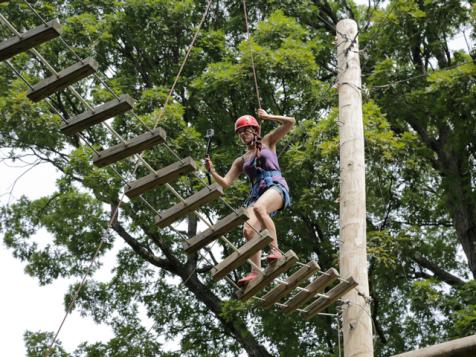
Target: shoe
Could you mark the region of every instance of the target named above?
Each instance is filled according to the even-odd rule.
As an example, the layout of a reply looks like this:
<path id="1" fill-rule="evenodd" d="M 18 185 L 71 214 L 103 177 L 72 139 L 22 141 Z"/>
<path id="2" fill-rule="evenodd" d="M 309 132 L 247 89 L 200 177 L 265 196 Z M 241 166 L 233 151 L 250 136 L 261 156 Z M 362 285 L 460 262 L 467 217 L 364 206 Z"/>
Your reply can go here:
<path id="1" fill-rule="evenodd" d="M 271 250 L 270 255 L 267 256 L 267 260 L 270 264 L 274 263 L 280 259 L 281 259 L 284 257 L 280 251 L 276 248 L 271 248 Z"/>
<path id="2" fill-rule="evenodd" d="M 243 286 L 241 285 L 245 285 L 256 278 L 258 275 L 258 273 L 254 271 L 253 271 L 238 281 L 238 285 Z"/>

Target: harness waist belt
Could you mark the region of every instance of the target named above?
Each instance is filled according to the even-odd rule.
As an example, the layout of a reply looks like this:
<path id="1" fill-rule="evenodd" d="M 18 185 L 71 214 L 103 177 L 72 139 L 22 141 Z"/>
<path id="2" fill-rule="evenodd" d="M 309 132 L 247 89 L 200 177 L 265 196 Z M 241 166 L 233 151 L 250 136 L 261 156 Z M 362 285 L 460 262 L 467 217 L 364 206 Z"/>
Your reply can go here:
<path id="1" fill-rule="evenodd" d="M 266 184 L 266 187 L 269 187 L 273 185 L 273 181 L 272 178 L 275 177 L 280 177 L 282 176 L 280 171 L 274 170 L 268 171 L 262 170 L 257 173 L 256 182 L 257 184 L 263 178 Z"/>

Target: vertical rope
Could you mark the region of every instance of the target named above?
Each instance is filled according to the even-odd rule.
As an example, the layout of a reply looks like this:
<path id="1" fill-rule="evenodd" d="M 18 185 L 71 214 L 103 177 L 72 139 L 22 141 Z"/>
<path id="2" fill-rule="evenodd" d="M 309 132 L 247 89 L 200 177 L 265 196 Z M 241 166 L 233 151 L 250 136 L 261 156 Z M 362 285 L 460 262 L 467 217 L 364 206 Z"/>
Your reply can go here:
<path id="1" fill-rule="evenodd" d="M 261 104 L 261 100 L 259 90 L 257 79 L 256 70 L 254 60 L 254 56 L 251 43 L 249 30 L 248 19 L 247 13 L 246 0 L 242 0 L 243 6 L 244 15 L 246 32 L 251 58 L 252 68 L 253 74 L 256 93 L 258 104 L 258 108 L 260 109 L 262 108 Z"/>
<path id="2" fill-rule="evenodd" d="M 183 61 L 173 83 L 173 84 L 169 92 L 163 107 L 161 111 L 158 116 L 154 126 L 154 130 L 156 128 L 161 118 L 165 112 L 168 103 L 174 91 L 183 69 L 194 46 L 196 40 L 203 24 L 209 11 L 211 4 L 212 0 L 209 0 L 200 22 L 195 33 L 191 43 L 187 51 Z"/>
<path id="3" fill-rule="evenodd" d="M 341 339 L 340 319 L 340 314 L 338 313 L 336 317 L 337 326 L 337 330 L 338 348 L 338 357 L 341 357 L 342 355 L 340 339 Z"/>

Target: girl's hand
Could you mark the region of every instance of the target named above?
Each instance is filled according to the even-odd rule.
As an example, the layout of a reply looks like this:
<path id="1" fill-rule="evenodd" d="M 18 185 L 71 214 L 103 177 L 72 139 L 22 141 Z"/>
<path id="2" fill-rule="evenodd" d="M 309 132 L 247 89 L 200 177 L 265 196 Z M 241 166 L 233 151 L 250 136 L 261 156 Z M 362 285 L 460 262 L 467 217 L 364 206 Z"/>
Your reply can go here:
<path id="1" fill-rule="evenodd" d="M 271 116 L 264 110 L 262 109 L 258 109 L 257 112 L 258 117 L 262 119 L 270 119 Z"/>
<path id="2" fill-rule="evenodd" d="M 205 158 L 204 163 L 204 165 L 206 169 L 208 172 L 212 172 L 214 169 L 214 167 L 209 155 L 208 154 Z"/>

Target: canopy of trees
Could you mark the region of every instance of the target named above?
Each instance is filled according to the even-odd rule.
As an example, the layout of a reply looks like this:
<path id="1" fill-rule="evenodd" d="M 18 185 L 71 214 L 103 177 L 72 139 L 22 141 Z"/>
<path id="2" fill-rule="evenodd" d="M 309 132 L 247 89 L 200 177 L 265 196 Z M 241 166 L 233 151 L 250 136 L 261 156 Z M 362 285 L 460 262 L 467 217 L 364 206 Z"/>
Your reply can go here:
<path id="1" fill-rule="evenodd" d="M 324 270 L 338 265 L 338 199 L 339 195 L 338 120 L 336 89 L 335 26 L 340 19 L 352 17 L 358 23 L 363 82 L 364 118 L 366 146 L 369 274 L 376 355 L 382 356 L 476 333 L 476 124 L 475 54 L 470 45 L 474 31 L 476 8 L 469 0 L 401 0 L 369 1 L 370 6 L 358 6 L 351 0 L 310 0 L 254 1 L 247 4 L 251 38 L 247 39 L 241 1 L 214 1 L 164 115 L 160 112 L 207 4 L 206 1 L 176 0 L 74 0 L 66 1 L 35 1 L 34 8 L 47 20 L 58 17 L 64 25 L 63 37 L 80 57 L 94 56 L 109 86 L 118 94 L 130 94 L 136 101 L 135 114 L 116 117 L 111 126 L 126 139 L 145 131 L 141 121 L 153 127 L 157 120 L 167 132 L 169 146 L 182 157 L 190 156 L 200 163 L 206 148 L 205 134 L 208 127 L 216 130 L 212 153 L 216 169 L 223 174 L 242 149 L 233 134 L 233 121 L 242 114 L 255 112 L 258 107 L 250 61 L 253 53 L 263 107 L 273 113 L 296 116 L 297 125 L 279 147 L 281 165 L 290 185 L 293 201 L 291 208 L 276 219 L 282 250 L 293 249 L 303 262 L 316 257 Z M 210 278 L 211 256 L 185 256 L 180 243 L 197 232 L 197 218 L 192 215 L 174 230 L 156 228 L 153 211 L 139 199 L 122 205 L 119 218 L 108 230 L 110 215 L 120 201 L 123 184 L 120 177 L 144 176 L 149 171 L 141 165 L 135 174 L 133 160 L 125 160 L 104 170 L 92 167 L 92 148 L 82 141 L 60 134 L 61 117 L 44 101 L 34 105 L 26 96 L 27 86 L 6 63 L 0 67 L 0 144 L 14 161 L 31 155 L 54 166 L 61 174 L 55 194 L 34 200 L 24 197 L 0 210 L 0 231 L 13 256 L 27 263 L 26 272 L 45 285 L 62 276 L 78 279 L 65 296 L 65 307 L 69 304 L 97 248 L 102 243 L 92 271 L 100 268 L 102 258 L 116 244 L 123 243 L 109 281 L 96 281 L 91 273 L 73 308 L 112 327 L 116 336 L 109 341 L 79 345 L 75 351 L 65 351 L 60 341 L 53 347 L 57 356 L 215 356 L 247 354 L 254 356 L 338 356 L 336 319 L 322 316 L 305 323 L 299 315 L 285 316 L 278 309 L 262 310 L 255 302 L 242 303 L 235 300 L 233 287 L 225 282 L 214 284 Z M 1 5 L 1 13 L 21 31 L 32 28 L 41 23 L 24 1 L 14 1 Z M 57 70 L 71 65 L 77 60 L 60 40 L 53 40 L 38 49 Z M 31 84 L 49 75 L 46 68 L 26 52 L 9 61 Z M 99 79 L 91 77 L 75 87 L 94 106 L 113 98 Z M 86 109 L 69 91 L 53 95 L 50 101 L 66 119 Z M 53 339 L 54 331 L 27 331 L 24 339 L 30 356 L 40 355 Z M 84 131 L 84 136 L 96 149 L 117 143 L 102 125 Z M 177 199 L 163 187 L 143 196 L 157 211 L 170 207 Z M 163 145 L 146 152 L 144 158 L 157 169 L 177 160 Z M 172 186 L 184 197 L 204 186 L 195 176 L 185 176 Z M 239 208 L 249 186 L 244 179 L 226 192 L 226 202 Z M 201 212 L 212 221 L 231 212 L 222 202 L 216 202 Z M 466 50 L 451 50 L 450 40 L 464 36 L 468 44 Z M 138 316 L 140 308 L 155 322 L 150 332 Z M 177 350 L 165 352 L 159 340 L 177 340 Z M 39 229 L 46 229 L 52 238 L 31 238 Z M 227 237 L 239 245 L 242 233 L 238 230 Z M 6 27 L 0 27 L 1 39 L 13 36 Z M 217 261 L 228 251 L 213 250 Z M 265 122 L 265 131 L 273 126 Z"/>

